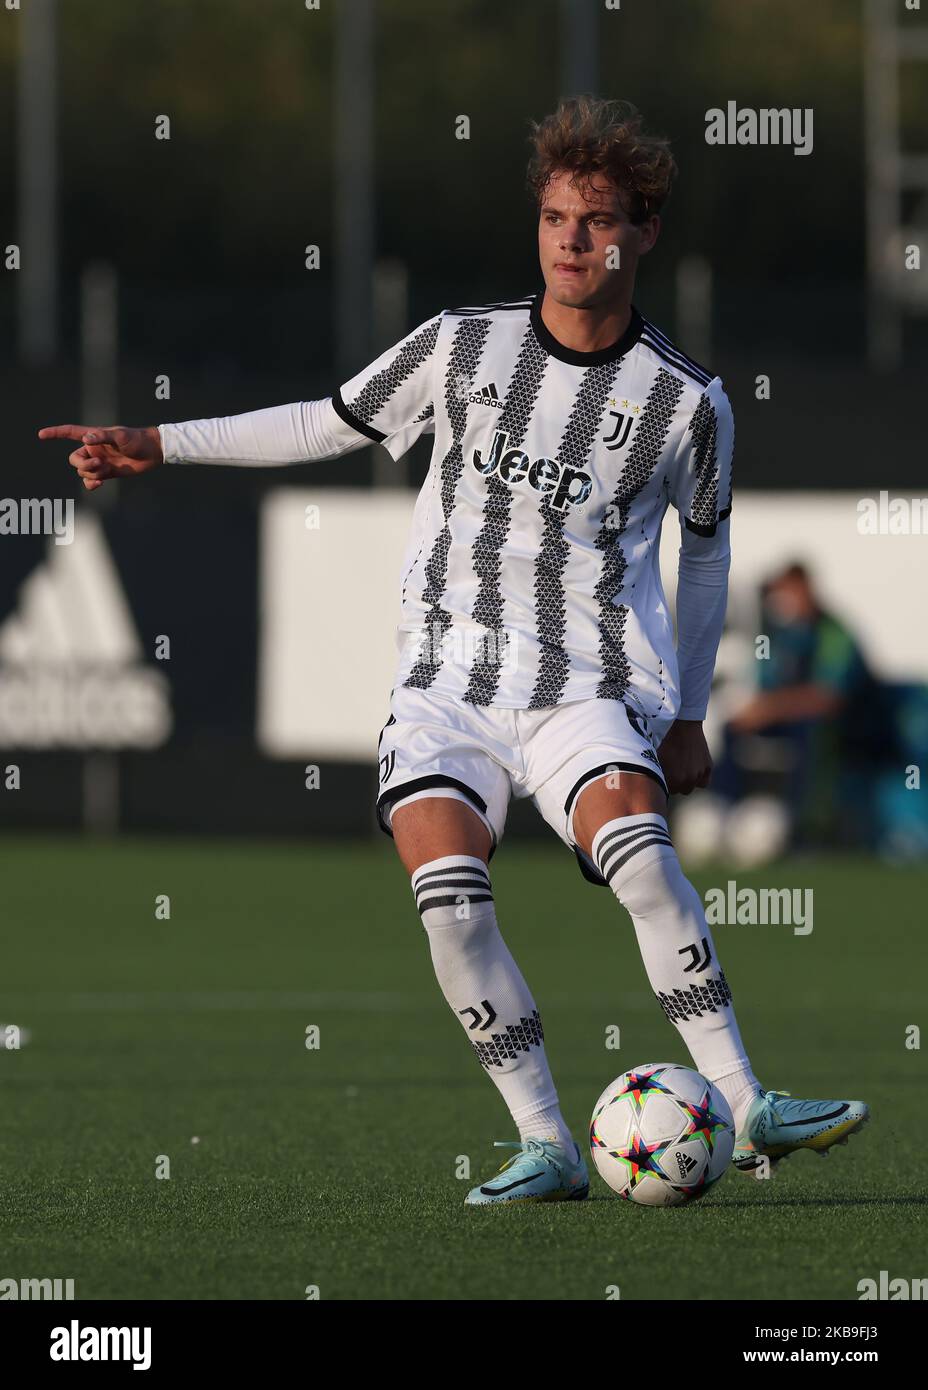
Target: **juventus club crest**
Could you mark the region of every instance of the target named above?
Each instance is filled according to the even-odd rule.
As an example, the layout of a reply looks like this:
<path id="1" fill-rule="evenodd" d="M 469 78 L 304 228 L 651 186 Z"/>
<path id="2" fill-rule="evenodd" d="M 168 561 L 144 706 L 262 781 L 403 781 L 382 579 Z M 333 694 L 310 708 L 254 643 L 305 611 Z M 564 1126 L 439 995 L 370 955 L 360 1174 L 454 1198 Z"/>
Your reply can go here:
<path id="1" fill-rule="evenodd" d="M 609 450 L 613 451 L 624 447 L 627 443 L 637 418 L 641 412 L 641 407 L 627 400 L 610 399 L 609 404 L 612 407 L 618 406 L 622 409 L 609 409 L 608 414 L 613 423 L 612 432 L 604 434 L 602 441 Z"/>

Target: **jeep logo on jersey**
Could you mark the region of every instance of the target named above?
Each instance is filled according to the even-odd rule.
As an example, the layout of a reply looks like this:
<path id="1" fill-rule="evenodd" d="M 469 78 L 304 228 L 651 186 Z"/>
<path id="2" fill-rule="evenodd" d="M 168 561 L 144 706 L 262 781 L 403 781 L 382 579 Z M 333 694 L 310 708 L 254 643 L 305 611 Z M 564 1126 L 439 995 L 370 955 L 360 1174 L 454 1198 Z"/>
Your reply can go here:
<path id="1" fill-rule="evenodd" d="M 502 481 L 511 486 L 525 482 L 539 493 L 552 494 L 551 506 L 562 512 L 569 506 L 581 507 L 589 499 L 592 489 L 592 478 L 588 473 L 568 467 L 553 459 L 543 458 L 532 461 L 522 449 L 508 447 L 509 433 L 497 428 L 493 434 L 491 446 L 485 461 L 481 449 L 474 450 L 473 463 L 476 470 L 486 478 L 496 472 Z"/>

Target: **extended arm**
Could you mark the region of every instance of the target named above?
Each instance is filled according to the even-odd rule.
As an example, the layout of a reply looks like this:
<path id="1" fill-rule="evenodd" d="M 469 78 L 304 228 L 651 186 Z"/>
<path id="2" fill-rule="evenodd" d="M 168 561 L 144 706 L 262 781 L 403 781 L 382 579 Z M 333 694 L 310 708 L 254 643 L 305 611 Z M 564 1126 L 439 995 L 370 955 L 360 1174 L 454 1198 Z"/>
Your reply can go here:
<path id="1" fill-rule="evenodd" d="M 330 398 L 287 404 L 236 415 L 139 428 L 62 425 L 40 429 L 40 439 L 68 439 L 80 445 L 69 457 L 88 491 L 101 486 L 107 479 L 141 474 L 164 463 L 271 467 L 342 456 L 378 441 L 397 459 L 423 434 L 434 429 L 433 368 L 442 315 L 438 314 L 382 354 Z"/>
<path id="2" fill-rule="evenodd" d="M 208 463 L 245 466 L 272 467 L 341 456 L 368 445 L 370 441 L 362 435 L 346 438 L 344 426 L 329 399 L 322 400 L 292 403 L 237 415 L 161 425 L 157 426 L 165 463 Z"/>
<path id="3" fill-rule="evenodd" d="M 138 475 L 164 463 L 181 464 L 206 463 L 246 466 L 280 466 L 344 455 L 370 443 L 364 435 L 347 430 L 328 399 L 282 405 L 237 415 L 138 428 L 67 425 L 48 427 L 38 431 L 41 439 L 69 439 L 80 444 L 68 458 L 87 490 L 94 490 L 110 479 Z"/>

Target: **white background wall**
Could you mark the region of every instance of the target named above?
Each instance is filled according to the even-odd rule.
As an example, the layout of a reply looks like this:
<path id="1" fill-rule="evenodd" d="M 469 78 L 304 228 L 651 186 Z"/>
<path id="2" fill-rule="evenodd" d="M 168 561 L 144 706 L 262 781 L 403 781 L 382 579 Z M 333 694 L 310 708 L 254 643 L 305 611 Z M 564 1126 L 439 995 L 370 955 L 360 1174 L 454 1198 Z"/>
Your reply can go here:
<path id="1" fill-rule="evenodd" d="M 261 517 L 261 629 L 259 665 L 258 732 L 260 746 L 272 756 L 374 761 L 377 735 L 386 719 L 395 657 L 395 629 L 399 614 L 399 587 L 414 497 L 405 491 L 279 490 L 268 494 Z M 732 524 L 733 561 L 729 617 L 751 623 L 755 588 L 771 569 L 799 558 L 811 567 L 825 604 L 850 623 L 879 674 L 928 680 L 928 535 L 862 535 L 858 528 L 858 493 L 753 493 L 736 495 Z M 673 603 L 679 530 L 675 512 L 665 520 L 661 554 L 665 589 Z M 306 529 L 306 506 L 320 507 L 320 529 Z"/>

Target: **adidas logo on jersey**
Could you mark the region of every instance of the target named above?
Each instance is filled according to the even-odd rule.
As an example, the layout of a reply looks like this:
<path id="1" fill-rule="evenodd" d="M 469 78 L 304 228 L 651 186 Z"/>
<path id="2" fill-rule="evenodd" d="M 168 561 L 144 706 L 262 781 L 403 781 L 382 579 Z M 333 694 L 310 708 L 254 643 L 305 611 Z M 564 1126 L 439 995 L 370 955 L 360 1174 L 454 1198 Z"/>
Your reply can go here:
<path id="1" fill-rule="evenodd" d="M 553 508 L 563 512 L 568 506 L 581 507 L 588 500 L 592 491 L 593 481 L 588 473 L 568 467 L 551 458 L 542 458 L 532 461 L 524 451 L 518 448 L 508 448 L 509 436 L 507 431 L 496 428 L 485 460 L 481 449 L 474 450 L 473 463 L 476 470 L 486 478 L 495 473 L 509 487 L 525 482 L 539 493 L 552 494 L 550 502 Z"/>
<path id="2" fill-rule="evenodd" d="M 473 377 L 461 372 L 455 379 L 455 397 L 459 402 L 485 405 L 499 409 L 503 409 L 504 403 L 500 397 L 494 380 L 478 389 L 474 388 Z"/>
<path id="3" fill-rule="evenodd" d="M 467 401 L 471 403 L 482 404 L 497 408 L 502 410 L 504 403 L 499 398 L 495 383 L 491 382 L 487 386 L 468 396 Z"/>

